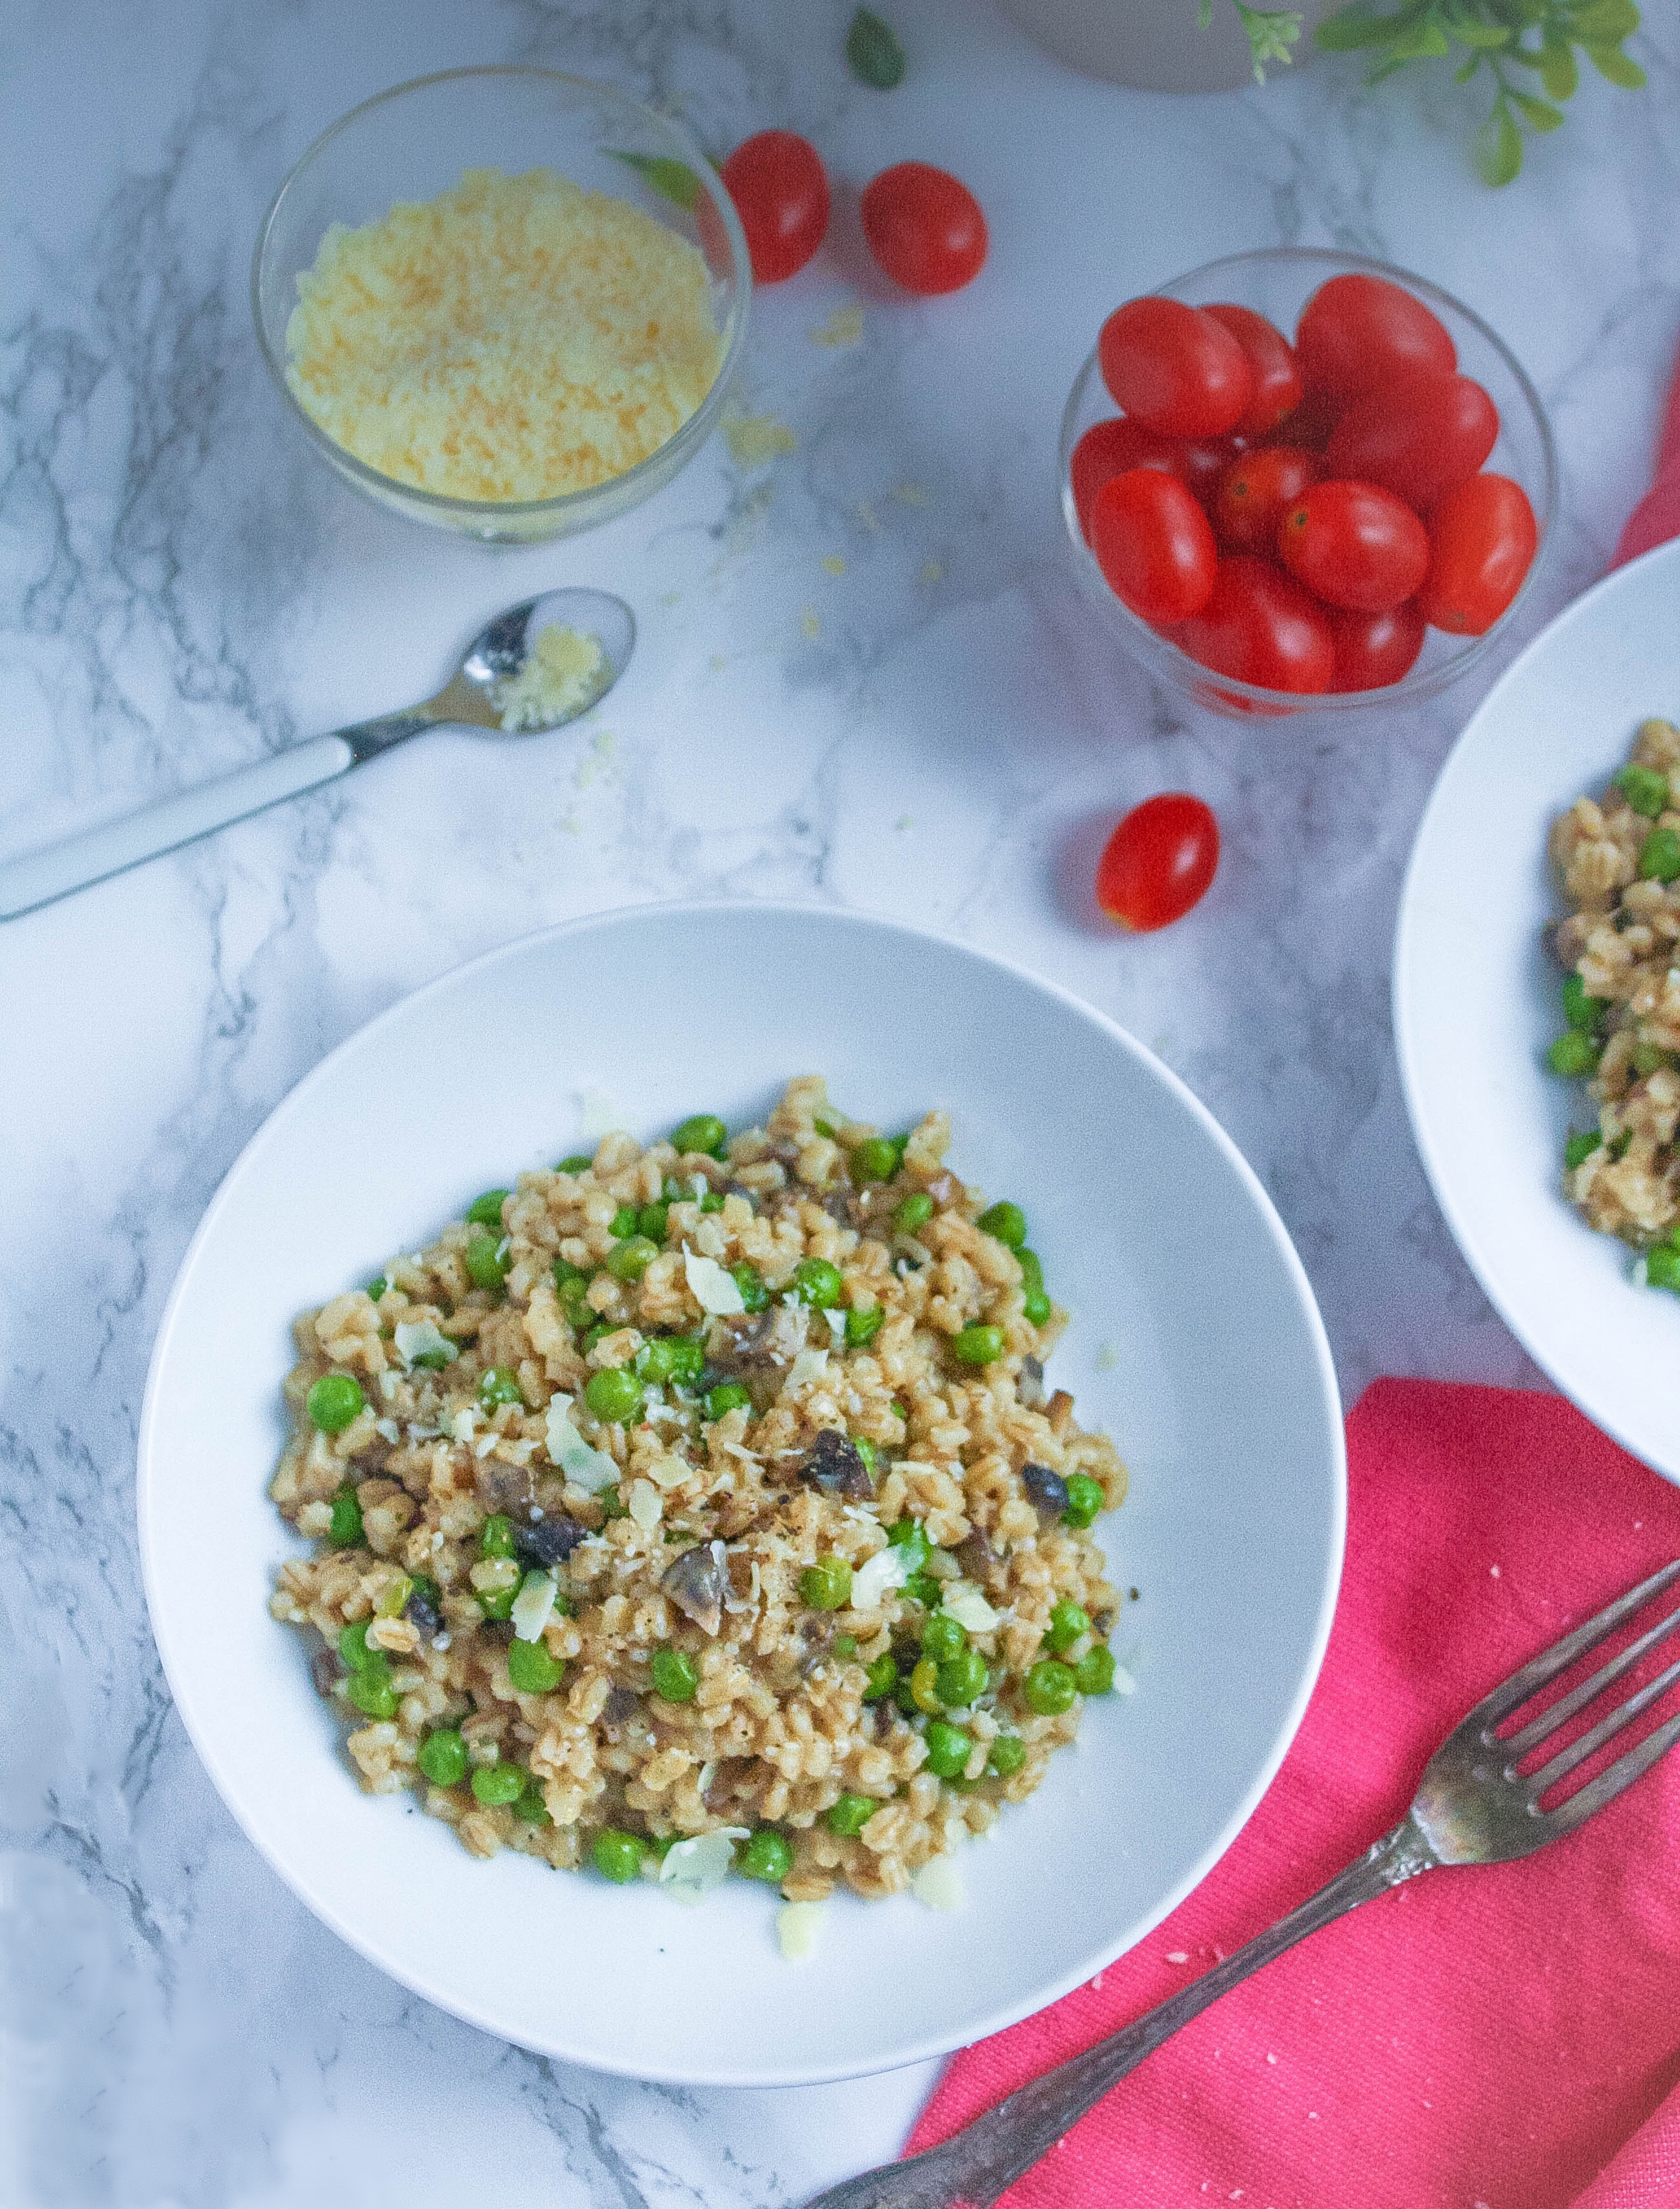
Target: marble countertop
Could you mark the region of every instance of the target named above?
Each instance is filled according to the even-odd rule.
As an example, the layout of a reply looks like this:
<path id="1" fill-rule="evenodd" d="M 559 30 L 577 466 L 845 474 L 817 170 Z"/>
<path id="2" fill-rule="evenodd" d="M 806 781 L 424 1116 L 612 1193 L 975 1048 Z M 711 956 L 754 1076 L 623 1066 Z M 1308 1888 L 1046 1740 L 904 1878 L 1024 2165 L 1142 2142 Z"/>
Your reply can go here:
<path id="1" fill-rule="evenodd" d="M 1347 1400 L 1378 1371 L 1536 1382 L 1453 1249 L 1411 1146 L 1389 1040 L 1388 953 L 1401 867 L 1433 774 L 1493 668 L 1424 710 L 1304 733 L 1218 721 L 1153 690 L 1091 623 L 1069 584 L 1052 490 L 1057 418 L 1072 374 L 1110 304 L 1218 254 L 1269 243 L 1341 244 L 1421 269 L 1479 309 L 1526 361 L 1551 410 L 1565 464 L 1564 514 L 1526 634 L 1599 572 L 1644 477 L 1680 310 L 1680 42 L 1671 23 L 1640 46 L 1653 81 L 1637 99 L 1591 79 L 1511 190 L 1487 192 L 1466 167 L 1467 96 L 1418 77 L 1364 93 L 1352 66 L 1318 60 L 1247 93 L 1194 101 L 1131 94 L 1071 76 L 974 0 L 898 0 L 912 72 L 891 96 L 854 86 L 838 57 L 850 0 L 21 0 L 0 22 L 0 675 L 5 701 L 0 852 L 22 850 L 290 741 L 427 693 L 485 615 L 532 589 L 587 581 L 629 598 L 642 625 L 634 668 L 591 723 L 520 743 L 445 733 L 192 849 L 0 930 L 0 1086 L 10 1224 L 0 1255 L 0 2199 L 134 2209 L 352 2209 L 491 2184 L 503 2207 L 781 2205 L 897 2147 L 930 2074 L 783 2093 L 693 2092 L 605 2080 L 504 2047 L 409 1996 L 336 1941 L 279 1884 L 222 1809 L 173 1714 L 147 1627 L 132 1526 L 135 1428 L 154 1326 L 185 1243 L 220 1177 L 277 1098 L 332 1045 L 394 997 L 468 955 L 548 921 L 624 902 L 683 896 L 784 895 L 889 913 L 1005 953 L 1088 997 L 1150 1043 L 1210 1104 L 1265 1178 L 1323 1305 Z M 366 507 L 305 450 L 264 377 L 246 304 L 250 242 L 279 177 L 318 130 L 356 101 L 406 76 L 498 58 L 543 61 L 677 104 L 712 147 L 779 123 L 813 134 L 841 181 L 834 245 L 798 280 L 758 299 L 739 406 L 787 426 L 792 449 L 750 465 L 720 438 L 653 503 L 590 538 L 517 553 L 452 544 Z M 858 262 L 852 196 L 880 166 L 912 154 L 959 170 L 988 210 L 991 259 L 971 291 L 925 304 L 888 297 Z M 1219 879 L 1192 921 L 1156 939 L 1123 940 L 1096 918 L 1087 885 L 1106 828 L 1139 797 L 1181 786 L 1213 803 L 1226 840 Z M 834 310 L 858 303 L 862 335 L 835 346 Z"/>

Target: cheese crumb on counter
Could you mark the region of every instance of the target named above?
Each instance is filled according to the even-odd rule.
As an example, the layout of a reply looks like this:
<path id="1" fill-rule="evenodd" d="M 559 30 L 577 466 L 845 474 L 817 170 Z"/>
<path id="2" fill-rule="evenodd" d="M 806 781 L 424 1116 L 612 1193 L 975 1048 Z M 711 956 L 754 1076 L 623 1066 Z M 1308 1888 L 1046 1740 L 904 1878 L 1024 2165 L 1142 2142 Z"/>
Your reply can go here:
<path id="1" fill-rule="evenodd" d="M 504 730 L 514 731 L 549 728 L 584 711 L 600 694 L 606 670 L 604 653 L 598 640 L 561 623 L 548 623 L 538 631 L 519 673 L 497 682 L 493 697 Z"/>
<path id="2" fill-rule="evenodd" d="M 426 203 L 399 202 L 379 220 L 355 228 L 328 226 L 287 325 L 288 384 L 305 412 L 342 448 L 387 477 L 440 496 L 493 503 L 539 500 L 585 491 L 635 466 L 666 442 L 700 406 L 717 376 L 721 353 L 703 259 L 695 247 L 638 208 L 601 191 L 587 191 L 551 168 L 509 176 L 496 169 L 468 169 L 455 187 Z"/>

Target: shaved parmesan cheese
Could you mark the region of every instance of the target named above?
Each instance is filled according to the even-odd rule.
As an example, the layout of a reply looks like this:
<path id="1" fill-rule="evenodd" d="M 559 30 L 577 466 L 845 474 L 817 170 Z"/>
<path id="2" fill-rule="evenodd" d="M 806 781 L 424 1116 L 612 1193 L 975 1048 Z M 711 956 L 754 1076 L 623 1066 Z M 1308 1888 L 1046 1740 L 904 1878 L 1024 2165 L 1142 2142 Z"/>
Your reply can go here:
<path id="1" fill-rule="evenodd" d="M 388 1417 L 382 1417 L 375 1422 L 375 1431 L 389 1444 L 396 1445 L 400 1439 L 400 1430 L 395 1421 Z"/>
<path id="2" fill-rule="evenodd" d="M 725 1255 L 727 1248 L 727 1239 L 720 1220 L 715 1214 L 703 1214 L 696 1224 L 694 1240 L 702 1254 L 720 1261 Z"/>
<path id="3" fill-rule="evenodd" d="M 970 1582 L 960 1580 L 945 1589 L 943 1609 L 972 1634 L 982 1634 L 994 1630 L 1000 1622 L 1000 1614 L 995 1610 L 978 1587 Z"/>
<path id="4" fill-rule="evenodd" d="M 406 1369 L 411 1369 L 418 1357 L 443 1356 L 444 1362 L 451 1362 L 459 1355 L 458 1345 L 443 1334 L 433 1321 L 398 1322 L 393 1332 L 393 1345 Z"/>
<path id="5" fill-rule="evenodd" d="M 912 1879 L 912 1893 L 926 1906 L 937 1911 L 956 1911 L 965 1906 L 966 1898 L 960 1871 L 954 1860 L 948 1855 L 936 1856 L 917 1871 Z"/>
<path id="6" fill-rule="evenodd" d="M 475 1456 L 481 1460 L 486 1458 L 497 1447 L 498 1437 L 493 1431 L 482 1436 L 473 1445 Z"/>
<path id="7" fill-rule="evenodd" d="M 846 1342 L 846 1312 L 843 1308 L 836 1306 L 825 1309 L 825 1313 L 831 1332 L 834 1345 L 837 1352 L 844 1351 Z"/>
<path id="8" fill-rule="evenodd" d="M 397 1375 L 388 1369 L 382 1369 L 378 1376 L 381 1393 L 385 1400 L 389 1401 L 396 1395 L 399 1385 Z"/>
<path id="9" fill-rule="evenodd" d="M 1135 1677 L 1126 1667 L 1117 1663 L 1115 1666 L 1112 1682 L 1113 1691 L 1126 1695 L 1135 1694 L 1137 1683 Z"/>
<path id="10" fill-rule="evenodd" d="M 450 1431 L 453 1440 L 464 1444 L 472 1441 L 478 1417 L 475 1408 L 468 1406 L 457 1411 L 451 1420 Z"/>
<path id="11" fill-rule="evenodd" d="M 827 1350 L 806 1346 L 799 1350 L 790 1369 L 786 1385 L 791 1390 L 810 1385 L 826 1375 L 829 1353 Z"/>
<path id="12" fill-rule="evenodd" d="M 557 1593 L 557 1583 L 552 1574 L 544 1572 L 527 1573 L 509 1612 L 515 1638 L 530 1642 L 537 1641 L 554 1610 Z"/>
<path id="13" fill-rule="evenodd" d="M 689 1289 L 704 1311 L 712 1315 L 730 1315 L 742 1314 L 745 1309 L 741 1290 L 730 1275 L 715 1259 L 689 1252 L 685 1247 L 683 1260 L 685 1276 Z"/>
<path id="14" fill-rule="evenodd" d="M 750 1838 L 750 1828 L 728 1827 L 677 1842 L 667 1851 L 659 1870 L 659 1882 L 677 1900 L 692 1905 L 702 1901 L 724 1882 L 732 1865 L 734 1843 Z"/>
<path id="15" fill-rule="evenodd" d="M 626 1502 L 629 1517 L 645 1532 L 649 1532 L 659 1524 L 663 1512 L 663 1499 L 658 1488 L 648 1479 L 640 1477 L 631 1485 Z"/>
<path id="16" fill-rule="evenodd" d="M 888 1544 L 855 1571 L 850 1604 L 857 1611 L 877 1610 L 887 1594 L 904 1586 L 915 1568 L 910 1547 Z"/>
<path id="17" fill-rule="evenodd" d="M 622 1126 L 623 1117 L 611 1096 L 603 1087 L 589 1086 L 578 1091 L 580 1137 L 596 1143 Z"/>
<path id="18" fill-rule="evenodd" d="M 816 1951 L 825 1913 L 823 1904 L 814 1902 L 786 1904 L 777 1914 L 777 1935 L 782 1958 L 792 1962 L 807 1960 Z"/>
<path id="19" fill-rule="evenodd" d="M 557 1393 L 551 1399 L 546 1416 L 546 1448 L 550 1459 L 574 1484 L 593 1495 L 617 1481 L 618 1469 L 612 1458 L 587 1444 L 571 1421 L 572 1399 L 565 1393 Z"/>
<path id="20" fill-rule="evenodd" d="M 702 1766 L 697 1779 L 698 1791 L 703 1797 L 711 1786 L 715 1777 L 717 1767 L 715 1761 L 710 1761 Z"/>

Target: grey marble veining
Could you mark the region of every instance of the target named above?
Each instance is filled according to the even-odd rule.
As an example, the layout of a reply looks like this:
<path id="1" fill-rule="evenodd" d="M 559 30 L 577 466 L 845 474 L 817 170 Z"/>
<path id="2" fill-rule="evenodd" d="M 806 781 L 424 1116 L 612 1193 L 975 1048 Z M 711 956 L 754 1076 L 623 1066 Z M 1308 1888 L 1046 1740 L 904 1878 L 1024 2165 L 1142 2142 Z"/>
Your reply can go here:
<path id="1" fill-rule="evenodd" d="M 1423 77 L 1364 93 L 1352 69 L 1320 63 L 1219 100 L 1145 99 L 1073 78 L 975 3 L 901 0 L 912 76 L 886 98 L 852 85 L 839 57 L 846 0 L 790 9 L 770 0 L 252 0 L 22 1 L 0 19 L 0 851 L 21 850 L 288 740 L 423 695 L 486 613 L 531 589 L 590 581 L 629 597 L 642 623 L 635 665 L 592 722 L 519 747 L 442 734 L 317 795 L 0 931 L 0 1103 L 10 1212 L 0 1273 L 0 2202 L 26 2209 L 359 2209 L 455 2188 L 525 2205 L 774 2206 L 896 2146 L 930 2074 L 780 2095 L 680 2092 L 571 2071 L 499 2044 L 405 1995 L 322 1929 L 277 1882 L 224 1813 L 173 1715 L 147 1628 L 133 1538 L 133 1443 L 153 1330 L 191 1228 L 239 1147 L 297 1077 L 373 1011 L 461 958 L 545 921 L 629 900 L 732 893 L 828 900 L 942 927 L 1051 975 L 1132 1026 L 1206 1097 L 1268 1183 L 1315 1279 L 1349 1400 L 1379 1370 L 1533 1381 L 1452 1249 L 1410 1146 L 1388 1037 L 1388 954 L 1403 860 L 1435 771 L 1488 674 L 1425 711 L 1308 737 L 1215 722 L 1157 692 L 1093 630 L 1064 577 L 1051 481 L 1060 404 L 1101 314 L 1118 298 L 1220 252 L 1270 242 L 1342 243 L 1421 268 L 1482 310 L 1530 366 L 1551 409 L 1566 467 L 1565 507 L 1530 630 L 1599 571 L 1641 484 L 1680 313 L 1680 55 L 1669 13 L 1641 48 L 1653 85 L 1635 99 L 1591 81 L 1510 191 L 1485 193 L 1466 167 L 1466 95 Z M 587 539 L 495 556 L 418 532 L 361 505 L 304 450 L 264 379 L 245 301 L 254 231 L 284 168 L 336 114 L 390 82 L 465 61 L 523 58 L 577 69 L 677 105 L 714 149 L 774 122 L 815 134 L 840 183 L 834 244 L 796 284 L 760 296 L 739 405 L 789 426 L 793 451 L 747 467 L 720 441 L 653 505 Z M 988 208 L 992 259 L 971 292 L 925 305 L 888 298 L 851 243 L 850 195 L 885 162 L 913 154 L 959 169 Z M 1102 835 L 1129 802 L 1178 785 L 1208 798 L 1225 834 L 1220 878 L 1194 923 L 1148 942 L 1121 941 L 1093 912 L 1087 884 Z M 865 316 L 855 346 L 817 341 L 849 304 Z"/>

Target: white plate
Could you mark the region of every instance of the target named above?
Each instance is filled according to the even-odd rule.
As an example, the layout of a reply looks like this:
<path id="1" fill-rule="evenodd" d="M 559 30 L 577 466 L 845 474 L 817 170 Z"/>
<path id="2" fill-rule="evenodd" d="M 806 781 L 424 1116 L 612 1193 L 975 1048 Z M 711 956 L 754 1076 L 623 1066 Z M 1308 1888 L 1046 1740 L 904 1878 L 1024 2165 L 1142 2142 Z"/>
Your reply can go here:
<path id="1" fill-rule="evenodd" d="M 228 1175 L 187 1254 L 155 1347 L 140 1436 L 140 1532 L 153 1625 L 181 1715 L 225 1802 L 283 1878 L 325 1923 L 394 1977 L 461 2017 L 532 2049 L 629 2074 L 690 2082 L 768 2085 L 843 2077 L 919 2060 L 987 2034 L 1052 2000 L 1140 1938 L 1205 1874 L 1247 1818 L 1293 1736 L 1322 1658 L 1340 1567 L 1346 1487 L 1337 1393 L 1322 1328 L 1301 1267 L 1258 1182 L 1203 1108 L 1136 1043 L 1075 1000 L 976 952 L 854 915 L 769 906 L 661 906 L 595 918 L 514 943 L 422 989 L 347 1041 L 284 1100 Z M 764 1113 L 789 1075 L 821 1069 L 848 1111 L 897 1126 L 934 1103 L 954 1110 L 954 1160 L 967 1177 L 1025 1206 L 1052 1291 L 1078 1315 L 1051 1369 L 1130 1460 L 1135 1491 L 1104 1532 L 1119 1585 L 1141 1588 L 1114 1636 L 1139 1685 L 1089 1707 L 1081 1740 L 1035 1796 L 962 1857 L 966 1909 L 941 1916 L 911 1899 L 831 1902 L 816 1959 L 790 1965 L 777 1953 L 773 1894 L 733 1880 L 698 1910 L 508 1854 L 482 1864 L 406 1797 L 369 1799 L 353 1784 L 296 1634 L 266 1614 L 274 1572 L 297 1545 L 264 1495 L 283 1437 L 280 1393 L 293 1315 L 424 1241 L 478 1191 L 577 1147 L 581 1091 L 605 1090 L 645 1139 L 702 1108 L 739 1125 Z"/>
<path id="2" fill-rule="evenodd" d="M 1562 1148 L 1569 1127 L 1592 1124 L 1583 1086 L 1550 1074 L 1544 1053 L 1562 1026 L 1560 973 L 1541 944 L 1541 928 L 1562 911 L 1546 850 L 1552 818 L 1582 792 L 1597 792 L 1624 761 L 1639 722 L 1653 715 L 1680 716 L 1680 541 L 1611 575 L 1563 613 L 1514 663 L 1472 719 L 1442 773 L 1417 836 L 1400 903 L 1394 986 L 1396 1040 L 1406 1101 L 1422 1159 L 1448 1225 L 1489 1297 L 1538 1364 L 1597 1424 L 1670 1478 L 1680 1480 L 1680 1303 L 1633 1285 L 1627 1247 L 1588 1228 L 1561 1193 Z"/>

